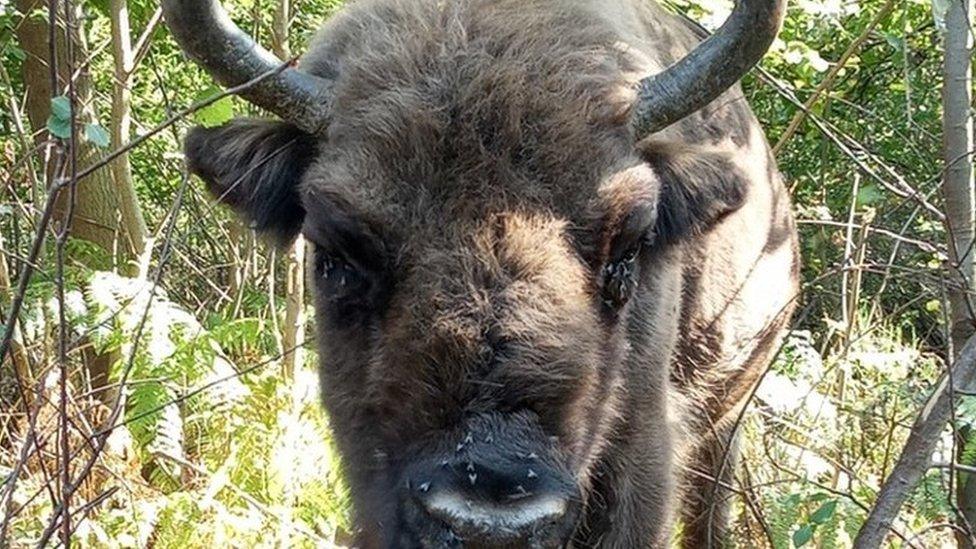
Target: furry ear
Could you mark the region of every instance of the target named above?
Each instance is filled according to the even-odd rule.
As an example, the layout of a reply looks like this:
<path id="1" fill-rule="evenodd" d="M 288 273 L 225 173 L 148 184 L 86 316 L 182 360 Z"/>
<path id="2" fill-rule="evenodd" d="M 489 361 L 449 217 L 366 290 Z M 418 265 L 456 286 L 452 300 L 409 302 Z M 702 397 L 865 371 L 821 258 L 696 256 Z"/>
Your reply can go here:
<path id="1" fill-rule="evenodd" d="M 287 242 L 295 238 L 301 226 L 305 213 L 300 201 L 298 186 L 317 149 L 315 139 L 309 134 L 288 123 L 256 119 L 240 119 L 216 128 L 195 127 L 187 135 L 184 147 L 189 169 L 205 181 L 209 190 L 219 201 L 228 205 L 247 220 L 258 231 L 271 234 L 281 242 Z"/>
<path id="2" fill-rule="evenodd" d="M 643 157 L 660 179 L 661 188 L 659 198 L 655 230 L 658 240 L 667 243 L 673 243 L 687 236 L 705 232 L 726 215 L 741 207 L 748 191 L 748 181 L 745 175 L 734 163 L 730 154 L 722 151 L 679 144 L 649 142 L 641 151 Z"/>

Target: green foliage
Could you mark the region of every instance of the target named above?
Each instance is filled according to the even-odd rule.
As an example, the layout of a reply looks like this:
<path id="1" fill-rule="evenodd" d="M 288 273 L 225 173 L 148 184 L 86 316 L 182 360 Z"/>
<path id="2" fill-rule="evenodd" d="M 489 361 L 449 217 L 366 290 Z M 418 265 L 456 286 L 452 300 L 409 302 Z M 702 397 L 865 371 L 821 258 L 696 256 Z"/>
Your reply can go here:
<path id="1" fill-rule="evenodd" d="M 776 157 L 792 194 L 801 232 L 805 294 L 795 327 L 742 423 L 743 468 L 737 485 L 752 488 L 756 510 L 738 500 L 731 539 L 737 547 L 849 547 L 906 437 L 906 428 L 942 370 L 944 255 L 911 242 L 944 243 L 944 226 L 925 208 L 890 191 L 905 183 L 940 205 L 940 30 L 947 2 L 899 1 L 837 72 L 837 77 Z M 173 254 L 162 263 L 158 242 L 149 272 L 165 267 L 160 287 L 152 290 L 151 275 L 128 279 L 117 274 L 117 254 L 81 240 L 68 240 L 66 279 L 68 317 L 79 346 L 110 358 L 110 380 L 128 379 L 121 436 L 131 439 L 131 469 L 112 469 L 124 490 L 77 525 L 81 545 L 99 547 L 320 546 L 348 527 L 348 500 L 327 420 L 319 405 L 313 356 L 289 379 L 282 374 L 279 357 L 283 272 L 275 253 L 190 186 L 178 211 L 172 201 L 183 182 L 181 142 L 188 125 L 218 126 L 237 116 L 260 114 L 243 102 L 226 96 L 142 144 L 129 154 L 137 197 L 151 231 L 159 237 L 174 218 Z M 885 1 L 796 0 L 787 12 L 784 30 L 761 66 L 772 80 L 752 74 L 743 87 L 772 144 L 779 142 L 798 109 L 785 95 L 804 103 L 885 5 Z M 150 37 L 148 48 L 130 83 L 135 134 L 146 132 L 182 109 L 222 92 L 208 75 L 186 60 L 162 24 Z M 21 73 L 27 56 L 15 36 L 25 17 L 46 18 L 46 8 L 20 15 L 13 2 L 0 2 L 0 61 L 6 74 L 0 94 L 0 150 L 5 168 L 31 152 L 31 135 L 18 136 L 9 105 L 22 103 L 26 87 Z M 98 116 L 76 132 L 98 149 L 111 146 L 111 93 L 116 77 L 110 53 L 109 1 L 88 0 L 82 26 L 91 50 L 86 62 L 95 94 L 90 109 Z M 26 297 L 20 330 L 43 366 L 53 364 L 57 309 L 53 248 L 49 239 Z M 0 228 L 5 256 L 14 265 L 27 254 L 33 229 L 31 187 L 22 167 L 10 173 L 9 202 L 0 205 Z M 907 503 L 897 524 L 909 533 L 950 519 L 948 470 L 932 468 Z M 29 498 L 44 486 L 37 468 L 18 487 L 15 503 L 28 506 L 13 526 L 13 539 L 32 545 L 52 510 L 48 498 Z M 290 48 L 301 53 L 313 31 L 342 4 L 341 0 L 296 1 Z M 260 42 L 270 44 L 271 5 L 255 0 L 224 0 L 233 19 Z M 678 0 L 671 4 L 714 29 L 733 6 L 730 0 Z M 71 137 L 71 105 L 65 95 L 52 98 L 49 119 L 40 121 L 55 138 Z M 127 1 L 134 36 L 143 31 L 159 4 L 154 0 Z M 966 397 L 956 409 L 956 428 L 968 433 L 976 422 L 976 398 Z M 968 436 L 957 459 L 976 464 L 976 441 Z M 946 531 L 929 531 L 917 542 L 936 547 L 947 540 Z M 312 539 L 294 529 L 288 541 L 281 538 L 289 521 L 321 538 Z M 939 445 L 939 463 L 952 460 L 951 437 Z M 44 186 L 44 166 L 38 161 L 25 163 Z M 861 264 L 844 255 L 849 249 L 864 251 Z M 0 443 L 0 477 L 10 464 Z M 878 230 L 859 236 L 862 224 Z"/>
<path id="2" fill-rule="evenodd" d="M 843 514 L 838 512 L 841 503 L 822 492 L 803 491 L 780 496 L 774 500 L 768 500 L 764 507 L 769 513 L 766 518 L 769 529 L 768 535 L 774 549 L 806 546 L 815 540 L 819 547 L 837 547 L 839 530 L 843 519 Z"/>
<path id="3" fill-rule="evenodd" d="M 812 540 L 814 532 L 814 526 L 810 524 L 806 524 L 798 528 L 793 534 L 792 539 L 794 547 L 802 547 Z"/>
<path id="4" fill-rule="evenodd" d="M 107 147 L 110 142 L 110 137 L 108 131 L 103 127 L 97 123 L 89 123 L 85 125 L 85 135 L 86 139 L 98 147 L 103 148 Z"/>
<path id="5" fill-rule="evenodd" d="M 310 363 L 300 368 L 293 380 L 283 378 L 277 368 L 267 325 L 259 318 L 240 318 L 218 322 L 214 330 L 206 330 L 188 310 L 170 300 L 163 288 L 153 288 L 152 281 L 81 269 L 68 275 L 83 280 L 82 291 L 71 293 L 73 331 L 88 334 L 98 352 L 115 358 L 109 373 L 113 383 L 128 379 L 121 436 L 132 441 L 138 466 L 139 495 L 138 501 L 118 500 L 125 508 L 108 505 L 77 532 L 81 543 L 112 547 L 143 546 L 150 542 L 157 547 L 257 546 L 279 544 L 285 523 L 295 524 L 290 538 L 295 545 L 313 547 L 333 538 L 340 528 L 347 528 L 347 499 L 327 422 L 318 403 L 317 382 Z M 29 539 L 43 528 L 46 507 L 36 506 L 17 526 L 19 539 Z M 258 365 L 243 373 L 232 361 L 233 357 L 250 357 Z M 40 309 L 26 315 L 42 323 L 55 316 Z M 18 494 L 29 494 L 35 484 L 22 482 Z"/>
<path id="6" fill-rule="evenodd" d="M 920 484 L 913 492 L 908 504 L 917 515 L 920 524 L 929 524 L 944 521 L 952 514 L 948 503 L 946 483 L 947 479 L 944 473 L 934 469 L 924 476 Z M 958 481 L 963 482 L 966 476 L 961 474 Z"/>
<path id="7" fill-rule="evenodd" d="M 940 365 L 936 359 L 922 354 L 910 333 L 875 323 L 870 334 L 861 334 L 850 344 L 822 354 L 812 348 L 813 340 L 804 332 L 794 332 L 757 393 L 757 408 L 749 413 L 743 426 L 744 456 L 768 531 L 763 536 L 772 547 L 849 547 L 865 517 L 864 508 L 873 504 L 879 479 L 889 471 L 908 431 L 896 424 L 901 416 L 912 416 L 937 377 Z M 914 528 L 946 520 L 948 496 L 945 471 L 933 470 L 913 495 L 901 519 Z M 842 379 L 842 399 L 837 391 Z M 750 516 L 743 507 L 743 518 Z"/>
<path id="8" fill-rule="evenodd" d="M 71 137 L 71 120 L 72 108 L 69 98 L 65 96 L 58 96 L 51 99 L 51 113 L 47 123 L 47 128 L 50 133 L 56 137 L 64 139 Z"/>
<path id="9" fill-rule="evenodd" d="M 194 118 L 196 122 L 205 127 L 214 127 L 222 125 L 231 120 L 235 115 L 231 96 L 226 96 L 205 107 L 198 110 L 194 113 Z M 209 99 L 221 93 L 220 87 L 212 86 L 199 93 L 196 97 L 194 102 L 201 102 Z"/>

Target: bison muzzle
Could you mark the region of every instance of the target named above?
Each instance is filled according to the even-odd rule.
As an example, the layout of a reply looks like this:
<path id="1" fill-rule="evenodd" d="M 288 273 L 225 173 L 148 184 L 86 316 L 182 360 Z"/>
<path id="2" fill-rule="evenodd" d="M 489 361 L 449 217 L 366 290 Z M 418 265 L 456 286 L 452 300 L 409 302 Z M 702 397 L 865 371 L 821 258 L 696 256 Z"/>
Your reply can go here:
<path id="1" fill-rule="evenodd" d="M 193 128 L 186 138 L 187 163 L 216 197 L 249 220 L 254 228 L 288 242 L 301 233 L 315 250 L 310 264 L 323 395 L 351 492 L 358 547 L 658 547 L 668 544 L 676 522 L 687 548 L 724 544 L 735 452 L 735 420 L 778 347 L 792 309 L 798 280 L 796 233 L 787 194 L 761 131 L 736 82 L 765 54 L 782 21 L 785 0 L 741 0 L 723 27 L 709 38 L 647 0 L 360 0 L 347 6 L 324 26 L 297 67 L 277 59 L 236 28 L 215 0 L 162 0 L 166 20 L 185 52 L 223 84 L 282 120 L 239 119 L 217 128 Z"/>

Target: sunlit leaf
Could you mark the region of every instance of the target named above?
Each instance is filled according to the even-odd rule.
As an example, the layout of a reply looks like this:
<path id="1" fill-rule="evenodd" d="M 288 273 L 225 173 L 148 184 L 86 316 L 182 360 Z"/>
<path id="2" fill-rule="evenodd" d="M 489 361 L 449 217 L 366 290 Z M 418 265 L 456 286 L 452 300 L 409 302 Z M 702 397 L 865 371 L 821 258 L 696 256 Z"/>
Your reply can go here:
<path id="1" fill-rule="evenodd" d="M 85 135 L 88 140 L 98 147 L 102 147 L 103 148 L 108 146 L 110 142 L 110 137 L 108 131 L 103 127 L 97 123 L 90 123 L 85 125 Z"/>
<path id="2" fill-rule="evenodd" d="M 65 96 L 58 96 L 51 99 L 51 116 L 63 120 L 69 120 L 71 116 L 71 106 L 69 98 Z"/>
<path id="3" fill-rule="evenodd" d="M 818 524 L 823 524 L 832 518 L 837 508 L 837 499 L 824 502 L 810 517 L 811 522 Z"/>
<path id="4" fill-rule="evenodd" d="M 6 46 L 6 51 L 13 57 L 18 61 L 24 61 L 26 58 L 26 52 L 15 44 L 8 42 Z"/>
<path id="5" fill-rule="evenodd" d="M 885 39 L 888 44 L 894 49 L 899 51 L 903 48 L 904 44 L 904 39 L 900 36 L 893 33 L 884 32 L 882 35 Z"/>
<path id="6" fill-rule="evenodd" d="M 856 199 L 857 206 L 868 206 L 873 205 L 881 201 L 884 195 L 877 185 L 871 184 L 861 186 Z"/>
<path id="7" fill-rule="evenodd" d="M 232 97 L 228 96 L 222 98 L 210 105 L 199 110 L 194 113 L 194 120 L 205 127 L 212 127 L 219 126 L 226 123 L 234 117 Z M 213 85 L 196 96 L 195 102 L 202 101 L 221 93 L 220 89 Z"/>
<path id="8" fill-rule="evenodd" d="M 804 546 L 812 539 L 814 531 L 812 525 L 808 524 L 801 527 L 794 532 L 792 539 L 794 546 L 798 548 Z"/>
<path id="9" fill-rule="evenodd" d="M 51 134 L 59 138 L 66 139 L 71 136 L 71 124 L 70 119 L 64 119 L 56 117 L 52 114 L 47 121 L 46 127 Z"/>

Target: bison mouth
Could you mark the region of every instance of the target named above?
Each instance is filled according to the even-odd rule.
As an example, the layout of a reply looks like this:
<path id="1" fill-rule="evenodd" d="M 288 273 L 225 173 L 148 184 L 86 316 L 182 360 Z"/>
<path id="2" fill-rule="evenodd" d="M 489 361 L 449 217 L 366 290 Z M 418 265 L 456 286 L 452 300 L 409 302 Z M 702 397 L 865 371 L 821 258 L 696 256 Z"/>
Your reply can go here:
<path id="1" fill-rule="evenodd" d="M 536 548 L 564 547 L 573 534 L 581 507 L 578 487 L 559 450 L 538 426 L 534 418 L 521 414 L 513 417 L 500 414 L 489 414 L 470 419 L 464 430 L 445 437 L 435 446 L 441 450 L 415 460 L 402 471 L 400 483 L 400 526 L 405 535 L 398 536 L 405 547 Z"/>

